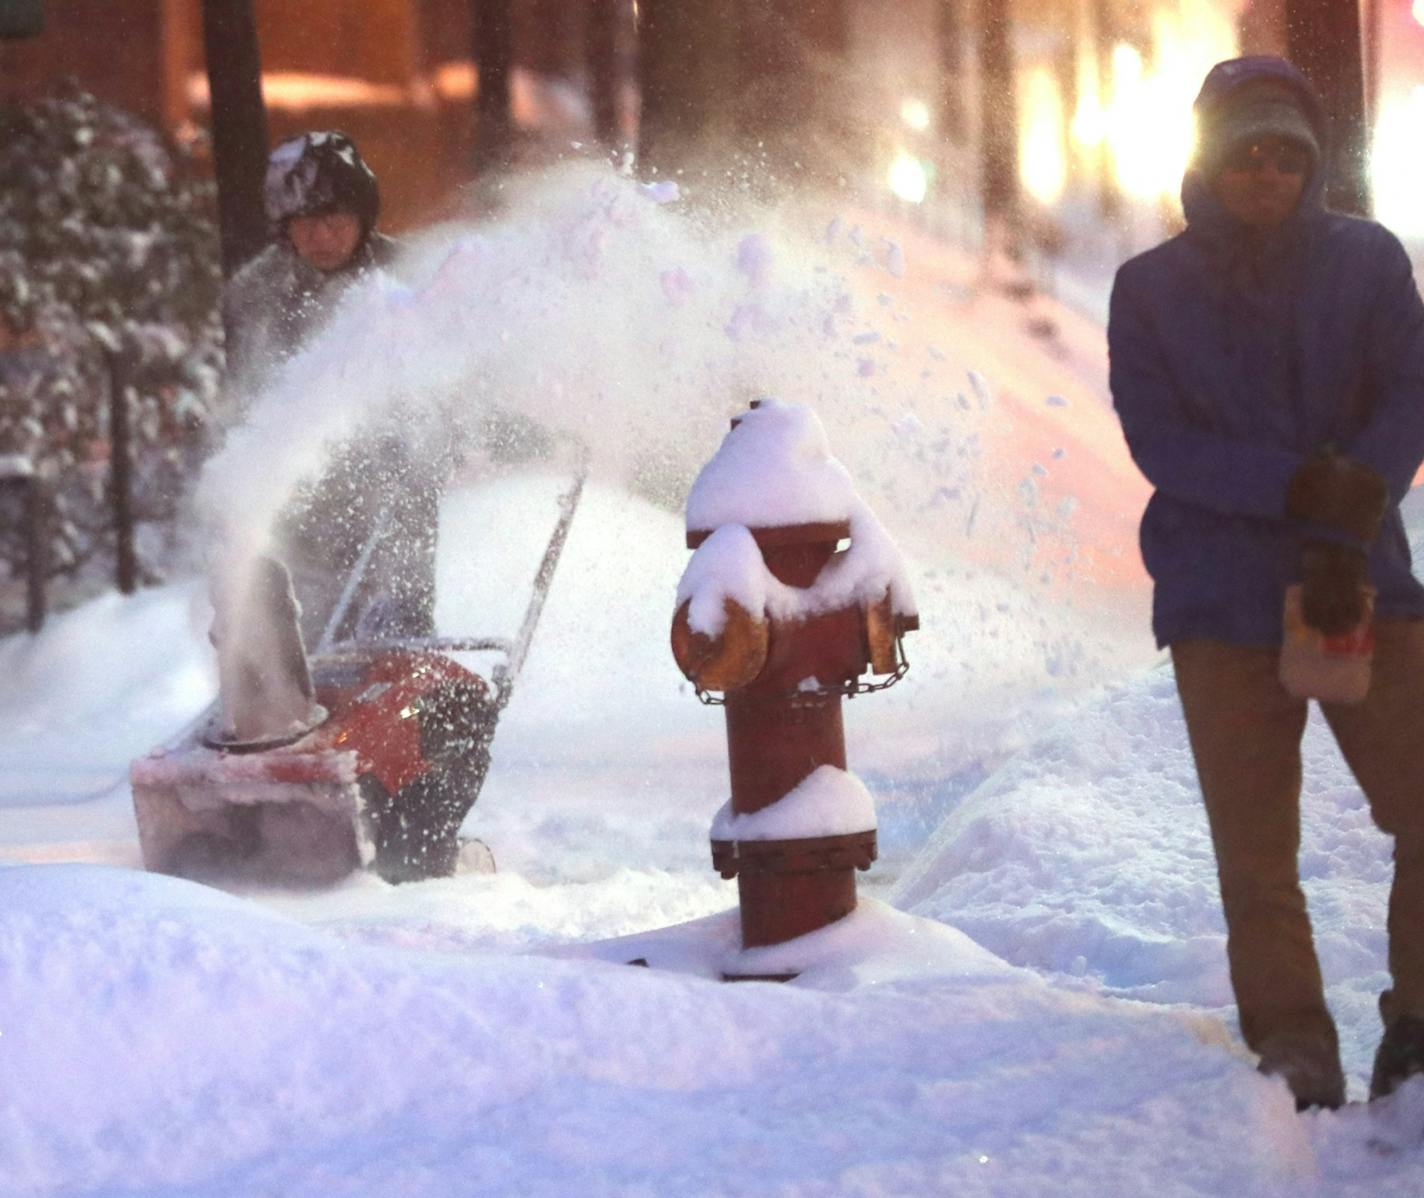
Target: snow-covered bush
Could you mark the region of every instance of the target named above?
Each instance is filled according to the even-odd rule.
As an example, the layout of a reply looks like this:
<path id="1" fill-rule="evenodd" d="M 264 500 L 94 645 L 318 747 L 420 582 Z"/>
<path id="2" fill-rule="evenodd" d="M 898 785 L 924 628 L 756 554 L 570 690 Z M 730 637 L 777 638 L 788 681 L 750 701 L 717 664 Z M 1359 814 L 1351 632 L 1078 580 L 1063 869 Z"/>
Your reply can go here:
<path id="1" fill-rule="evenodd" d="M 105 491 L 110 453 L 109 404 L 111 378 L 119 377 L 130 394 L 136 513 L 142 520 L 170 519 L 219 385 L 222 337 L 217 306 L 221 283 L 212 186 L 201 178 L 187 155 L 145 122 L 67 83 L 37 102 L 0 109 L 0 453 L 28 457 L 54 496 L 50 561 L 52 572 L 72 571 L 104 547 L 109 535 Z M 21 569 L 23 560 L 13 496 L 0 495 L 0 573 Z"/>

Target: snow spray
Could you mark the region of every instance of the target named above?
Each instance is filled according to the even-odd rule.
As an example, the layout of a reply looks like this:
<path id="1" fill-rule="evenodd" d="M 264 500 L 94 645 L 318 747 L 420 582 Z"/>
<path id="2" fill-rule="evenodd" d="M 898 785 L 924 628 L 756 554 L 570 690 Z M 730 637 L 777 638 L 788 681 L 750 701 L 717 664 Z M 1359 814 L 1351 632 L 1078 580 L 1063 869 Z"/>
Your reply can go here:
<path id="1" fill-rule="evenodd" d="M 221 727 L 212 731 L 215 745 L 254 747 L 290 743 L 321 722 L 326 713 L 314 700 L 314 689 L 298 624 L 298 611 L 287 569 L 273 558 L 243 555 L 225 560 L 213 574 L 212 596 L 216 617 L 210 634 L 218 656 Z"/>
<path id="2" fill-rule="evenodd" d="M 592 455 L 592 486 L 612 484 L 676 511 L 718 427 L 753 396 L 768 393 L 815 408 L 868 501 L 892 528 L 913 568 L 922 604 L 939 607 L 937 625 L 980 629 L 975 654 L 945 641 L 921 649 L 925 674 L 968 696 L 966 718 L 981 718 L 986 686 L 1028 690 L 1101 679 L 1102 654 L 1118 654 L 1125 622 L 1106 618 L 1089 628 L 1097 593 L 1077 602 L 1069 592 L 1081 581 L 1075 511 L 1060 489 L 1077 462 L 1046 425 L 1064 399 L 1036 394 L 1010 405 L 962 354 L 977 351 L 977 333 L 957 334 L 944 289 L 929 275 L 910 293 L 915 263 L 894 240 L 871 233 L 874 215 L 828 217 L 827 206 L 808 199 L 772 212 L 713 195 L 681 195 L 668 181 L 651 188 L 607 165 L 579 162 L 508 181 L 509 216 L 487 224 L 441 226 L 413 240 L 393 273 L 377 275 L 348 293 L 320 334 L 280 369 L 204 472 L 198 495 L 200 513 L 222 539 L 262 546 L 297 486 L 320 475 L 342 442 L 376 427 L 398 434 L 431 421 L 464 437 L 470 466 L 481 462 L 480 429 L 502 416 L 583 440 Z M 1097 510 L 1120 510 L 1119 496 Z M 1121 556 L 1116 542 L 1100 558 Z"/>

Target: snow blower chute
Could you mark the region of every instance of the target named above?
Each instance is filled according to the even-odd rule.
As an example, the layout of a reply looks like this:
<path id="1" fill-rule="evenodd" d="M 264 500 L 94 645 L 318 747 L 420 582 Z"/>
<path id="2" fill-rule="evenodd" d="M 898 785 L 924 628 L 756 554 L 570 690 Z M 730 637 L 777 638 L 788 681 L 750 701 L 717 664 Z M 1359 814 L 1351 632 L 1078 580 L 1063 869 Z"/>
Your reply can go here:
<path id="1" fill-rule="evenodd" d="M 219 699 L 196 723 L 172 742 L 133 762 L 130 773 L 139 837 L 146 869 L 205 881 L 310 886 L 330 884 L 365 866 L 393 883 L 452 874 L 462 859 L 461 825 L 483 786 L 495 729 L 529 649 L 587 474 L 582 454 L 540 561 L 520 627 L 514 638 L 421 638 L 322 642 L 309 660 L 304 651 L 286 568 L 269 557 L 247 564 L 238 584 L 219 588 L 228 599 L 216 608 L 213 638 L 219 657 Z M 334 629 L 372 555 L 363 551 L 328 627 Z M 475 654 L 495 664 L 479 672 L 457 661 L 454 654 Z M 371 540 L 387 535 L 387 521 L 378 521 Z"/>

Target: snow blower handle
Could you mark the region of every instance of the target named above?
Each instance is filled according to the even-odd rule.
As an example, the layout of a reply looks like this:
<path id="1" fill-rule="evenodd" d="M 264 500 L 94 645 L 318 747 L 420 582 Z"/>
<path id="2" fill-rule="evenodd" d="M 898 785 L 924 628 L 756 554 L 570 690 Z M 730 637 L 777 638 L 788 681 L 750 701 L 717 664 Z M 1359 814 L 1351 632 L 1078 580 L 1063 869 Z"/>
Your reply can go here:
<path id="1" fill-rule="evenodd" d="M 584 442 L 568 438 L 575 454 L 574 474 L 569 486 L 558 498 L 559 516 L 535 575 L 530 601 L 504 667 L 496 671 L 494 679 L 500 708 L 507 704 L 515 680 L 521 670 L 537 626 L 589 472 L 590 452 Z"/>

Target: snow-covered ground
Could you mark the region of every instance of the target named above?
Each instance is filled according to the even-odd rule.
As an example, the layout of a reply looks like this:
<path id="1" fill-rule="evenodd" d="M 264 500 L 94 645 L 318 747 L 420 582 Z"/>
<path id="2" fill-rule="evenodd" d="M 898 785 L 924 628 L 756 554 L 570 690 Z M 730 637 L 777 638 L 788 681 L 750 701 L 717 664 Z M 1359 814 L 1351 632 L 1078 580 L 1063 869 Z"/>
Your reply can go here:
<path id="1" fill-rule="evenodd" d="M 199 582 L 96 601 L 0 648 L 0 1191 L 7 1195 L 652 1195 L 1337 1196 L 1424 1193 L 1424 1153 L 1406 1132 L 1424 1125 L 1424 1087 L 1407 1087 L 1391 1111 L 1296 1115 L 1285 1087 L 1256 1074 L 1235 1033 L 1211 857 L 1169 671 L 1152 650 L 1131 532 L 1143 490 L 1118 444 L 1102 391 L 1101 335 L 1062 314 L 1057 338 L 1026 337 L 1021 308 L 969 290 L 961 265 L 909 240 L 893 251 L 859 233 L 865 252 L 846 274 L 858 319 L 830 331 L 813 401 L 853 476 L 905 553 L 923 621 L 904 683 L 847 705 L 850 762 L 877 798 L 882 858 L 861 881 L 862 904 L 789 985 L 715 982 L 716 962 L 735 947 L 734 888 L 710 869 L 707 830 L 727 794 L 721 715 L 697 703 L 666 647 L 678 579 L 687 559 L 681 519 L 603 462 L 578 513 L 533 650 L 499 730 L 490 779 L 465 828 L 492 845 L 499 870 L 395 888 L 362 874 L 329 891 L 225 893 L 141 872 L 125 766 L 204 707 L 214 684 Z M 1321 726 L 1308 729 L 1303 868 L 1354 1097 L 1361 1097 L 1376 1034 L 1389 852 Z M 519 472 L 449 494 L 442 512 L 439 623 L 449 633 L 507 631 L 552 512 L 555 477 Z M 694 462 L 710 456 L 740 400 L 723 397 L 678 414 Z"/>

